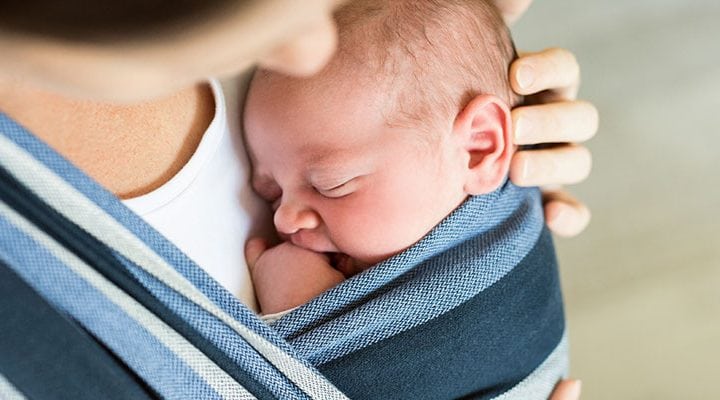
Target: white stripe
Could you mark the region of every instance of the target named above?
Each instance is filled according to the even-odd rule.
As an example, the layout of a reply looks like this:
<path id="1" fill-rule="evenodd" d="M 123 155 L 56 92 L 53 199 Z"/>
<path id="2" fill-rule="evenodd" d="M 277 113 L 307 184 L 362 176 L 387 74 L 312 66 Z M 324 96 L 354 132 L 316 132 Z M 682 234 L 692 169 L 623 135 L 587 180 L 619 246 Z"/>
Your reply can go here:
<path id="1" fill-rule="evenodd" d="M 24 400 L 27 398 L 22 394 L 0 373 L 0 399 L 5 400 Z"/>
<path id="2" fill-rule="evenodd" d="M 237 321 L 217 306 L 136 236 L 97 205 L 6 137 L 0 134 L 0 163 L 22 183 L 57 211 L 105 244 L 118 252 L 155 277 L 229 326 L 309 396 L 316 399 L 346 399 L 348 398 L 323 377 L 249 329 Z"/>
<path id="3" fill-rule="evenodd" d="M 517 400 L 540 399 L 548 399 L 558 381 L 567 375 L 568 365 L 568 344 L 567 335 L 563 334 L 561 341 L 543 363 L 521 382 L 508 391 L 494 398 L 496 400 Z"/>
<path id="4" fill-rule="evenodd" d="M 68 250 L 2 202 L 0 202 L 0 215 L 41 245 L 61 262 L 104 295 L 109 300 L 120 308 L 129 316 L 135 320 L 187 365 L 202 379 L 224 399 L 256 399 L 252 395 L 224 371 L 180 335 L 136 301 Z"/>

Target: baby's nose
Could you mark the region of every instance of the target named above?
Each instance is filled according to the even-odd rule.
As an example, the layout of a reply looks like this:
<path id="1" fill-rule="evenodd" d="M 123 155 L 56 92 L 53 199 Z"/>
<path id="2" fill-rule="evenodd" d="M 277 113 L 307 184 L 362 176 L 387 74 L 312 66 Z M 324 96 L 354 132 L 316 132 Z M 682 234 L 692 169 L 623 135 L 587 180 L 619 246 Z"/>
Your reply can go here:
<path id="1" fill-rule="evenodd" d="M 319 226 L 320 218 L 316 212 L 310 208 L 298 204 L 288 203 L 281 203 L 274 215 L 274 223 L 279 233 L 290 235 L 302 229 L 313 229 Z"/>

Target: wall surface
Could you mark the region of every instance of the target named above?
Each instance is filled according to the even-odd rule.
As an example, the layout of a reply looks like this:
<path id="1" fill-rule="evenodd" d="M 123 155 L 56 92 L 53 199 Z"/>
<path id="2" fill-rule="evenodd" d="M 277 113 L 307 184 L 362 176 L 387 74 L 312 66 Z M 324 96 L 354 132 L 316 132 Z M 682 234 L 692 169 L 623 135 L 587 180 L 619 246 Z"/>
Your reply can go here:
<path id="1" fill-rule="evenodd" d="M 571 189 L 589 204 L 593 212 L 593 223 L 580 238 L 557 241 L 562 269 L 572 345 L 572 375 L 584 379 L 584 399 L 707 399 L 720 397 L 720 191 L 720 27 L 720 2 L 709 0 L 572 1 L 536 0 L 526 16 L 513 28 L 519 50 L 536 50 L 554 45 L 573 49 L 582 67 L 583 81 L 580 96 L 595 103 L 601 114 L 600 134 L 588 144 L 594 154 L 594 171 L 588 182 Z"/>

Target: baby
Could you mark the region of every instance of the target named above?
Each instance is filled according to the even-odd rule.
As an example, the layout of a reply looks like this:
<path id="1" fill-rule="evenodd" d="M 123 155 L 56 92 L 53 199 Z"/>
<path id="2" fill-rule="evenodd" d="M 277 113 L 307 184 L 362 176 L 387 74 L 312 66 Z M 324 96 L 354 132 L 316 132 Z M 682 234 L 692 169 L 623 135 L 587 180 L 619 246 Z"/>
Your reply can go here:
<path id="1" fill-rule="evenodd" d="M 311 78 L 294 78 L 263 70 L 257 71 L 249 89 L 244 118 L 246 139 L 253 168 L 252 185 L 259 195 L 273 204 L 275 225 L 283 243 L 272 248 L 258 238 L 247 243 L 246 254 L 261 311 L 270 315 L 302 305 L 345 279 L 412 246 L 469 197 L 493 192 L 505 182 L 513 149 L 510 110 L 519 100 L 509 87 L 507 70 L 515 55 L 512 41 L 498 12 L 488 2 L 475 0 L 397 0 L 356 1 L 338 12 L 339 50 L 326 69 Z"/>
<path id="2" fill-rule="evenodd" d="M 506 178 L 513 150 L 510 107 L 520 102 L 509 87 L 507 72 L 515 53 L 509 34 L 496 10 L 484 0 L 357 0 L 337 13 L 339 51 L 324 70 L 311 78 L 299 79 L 259 70 L 250 84 L 244 118 L 246 141 L 253 168 L 252 183 L 256 192 L 274 205 L 274 222 L 282 243 L 273 247 L 258 238 L 247 242 L 246 255 L 259 305 L 266 319 L 350 398 L 492 398 L 504 392 L 515 399 L 548 398 L 554 383 L 564 375 L 567 358 L 562 301 L 551 237 L 544 231 L 538 190 L 516 188 Z"/>

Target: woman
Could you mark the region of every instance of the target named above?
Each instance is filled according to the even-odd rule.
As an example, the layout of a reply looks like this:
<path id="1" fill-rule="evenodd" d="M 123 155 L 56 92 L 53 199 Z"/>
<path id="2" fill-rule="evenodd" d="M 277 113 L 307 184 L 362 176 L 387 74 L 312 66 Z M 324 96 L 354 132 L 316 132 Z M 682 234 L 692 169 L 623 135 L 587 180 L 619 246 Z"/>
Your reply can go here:
<path id="1" fill-rule="evenodd" d="M 227 111 L 239 110 L 233 88 L 225 86 L 225 97 L 217 85 L 203 84 L 208 76 L 233 76 L 257 62 L 266 67 L 294 74 L 311 74 L 323 66 L 332 53 L 336 41 L 331 12 L 341 1 L 317 0 L 304 2 L 302 9 L 287 0 L 242 2 L 186 2 L 130 2 L 98 6 L 80 1 L 63 3 L 63 9 L 52 9 L 52 2 L 5 5 L 0 18 L 0 52 L 0 110 L 24 125 L 129 205 L 250 307 L 254 308 L 252 288 L 243 265 L 241 245 L 254 222 L 264 218 L 250 197 L 239 201 L 232 194 L 242 193 L 247 168 L 232 130 L 236 116 L 227 117 L 231 130 L 222 128 L 224 97 L 230 102 Z M 516 140 L 519 145 L 547 142 L 580 141 L 595 134 L 597 118 L 594 108 L 586 103 L 573 101 L 579 81 L 577 63 L 568 52 L 555 49 L 521 57 L 510 70 L 513 87 L 523 95 L 551 89 L 552 96 L 542 95 L 549 104 L 515 109 Z M 569 145 L 545 150 L 521 151 L 515 155 L 511 177 L 515 183 L 528 185 L 573 183 L 586 177 L 590 164 L 588 151 L 580 146 Z M 207 193 L 218 185 L 197 186 L 198 179 L 188 179 L 202 195 L 176 202 L 175 192 L 188 193 L 188 186 L 178 189 L 178 176 L 198 177 L 203 171 L 187 172 L 203 148 L 207 148 L 211 132 L 219 125 L 215 148 L 234 149 L 222 157 L 213 156 L 231 174 L 222 192 Z M 549 226 L 558 234 L 571 235 L 581 231 L 590 217 L 585 207 L 562 192 L 547 192 L 546 214 Z M 193 212 L 207 220 L 212 209 L 221 223 L 203 225 L 206 232 L 225 228 L 227 242 L 190 240 L 203 236 Z M 509 22 L 518 17 L 530 2 L 506 0 L 497 2 Z M 578 383 L 564 382 L 555 393 L 556 398 L 576 398 L 579 392 Z M 174 201 L 176 205 L 159 210 L 153 205 L 161 191 L 163 200 Z M 234 146 L 216 146 L 224 140 Z M 211 202 L 223 198 L 220 205 Z"/>

